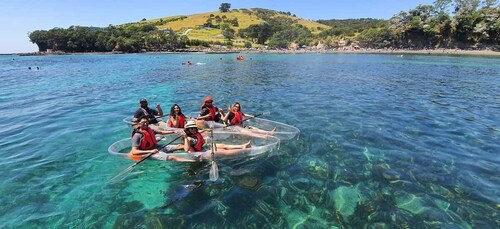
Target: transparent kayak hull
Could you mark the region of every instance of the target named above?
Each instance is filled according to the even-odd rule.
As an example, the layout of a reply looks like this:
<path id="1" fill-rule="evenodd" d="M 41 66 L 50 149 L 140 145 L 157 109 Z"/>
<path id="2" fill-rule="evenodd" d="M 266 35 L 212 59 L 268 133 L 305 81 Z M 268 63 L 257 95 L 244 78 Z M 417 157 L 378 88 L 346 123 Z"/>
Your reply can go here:
<path id="1" fill-rule="evenodd" d="M 205 121 L 205 127 L 208 128 L 213 129 L 216 131 L 225 131 L 238 132 L 246 134 L 254 133 L 257 134 L 273 135 L 281 140 L 290 140 L 294 138 L 299 136 L 300 130 L 293 126 L 283 123 L 266 119 L 255 117 L 257 118 L 247 118 L 244 122 L 244 127 L 238 126 L 227 126 L 223 124 L 212 121 Z M 199 113 L 190 113 L 189 116 L 196 117 Z"/>
<path id="2" fill-rule="evenodd" d="M 233 151 L 229 150 L 215 150 L 213 155 L 217 158 L 226 158 L 251 157 L 268 153 L 270 154 L 279 148 L 280 141 L 277 137 L 271 136 L 267 136 L 264 138 L 255 137 L 235 132 L 214 132 L 213 137 L 213 141 L 218 144 L 220 143 L 234 145 L 240 145 L 251 141 L 251 148 L 239 149 Z M 181 150 L 175 151 L 171 153 L 168 153 L 168 155 L 183 159 L 192 160 L 211 160 L 212 156 L 212 149 L 208 149 L 204 151 L 192 153 Z M 113 155 L 123 157 L 128 157 L 128 154 L 131 148 L 131 137 L 117 141 L 108 147 L 108 152 Z M 178 135 L 169 135 L 171 136 L 166 136 L 159 141 L 159 145 L 165 144 L 171 142 Z M 207 142 L 212 143 L 211 134 L 207 134 L 205 138 Z M 181 144 L 181 139 L 175 141 L 172 145 Z"/>

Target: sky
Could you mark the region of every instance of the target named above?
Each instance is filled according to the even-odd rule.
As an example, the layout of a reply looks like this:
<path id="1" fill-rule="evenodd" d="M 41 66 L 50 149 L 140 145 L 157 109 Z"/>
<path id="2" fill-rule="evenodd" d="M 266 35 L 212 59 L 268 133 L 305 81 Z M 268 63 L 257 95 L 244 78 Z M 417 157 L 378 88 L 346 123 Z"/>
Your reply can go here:
<path id="1" fill-rule="evenodd" d="M 217 11 L 222 3 L 231 3 L 231 9 L 252 8 L 263 8 L 292 13 L 301 18 L 314 20 L 327 19 L 371 18 L 382 19 L 388 19 L 401 11 L 407 11 L 421 4 L 432 4 L 434 0 L 311 0 L 223 0 L 219 1 L 207 0 L 179 0 L 175 1 L 167 0 L 85 0 L 0 0 L 0 53 L 21 53 L 38 51 L 36 44 L 32 44 L 29 40 L 28 33 L 37 30 L 48 30 L 55 27 L 67 28 L 73 25 L 78 26 L 92 26 L 101 27 L 139 21 L 144 18 L 149 19 L 179 15 L 186 15 Z"/>

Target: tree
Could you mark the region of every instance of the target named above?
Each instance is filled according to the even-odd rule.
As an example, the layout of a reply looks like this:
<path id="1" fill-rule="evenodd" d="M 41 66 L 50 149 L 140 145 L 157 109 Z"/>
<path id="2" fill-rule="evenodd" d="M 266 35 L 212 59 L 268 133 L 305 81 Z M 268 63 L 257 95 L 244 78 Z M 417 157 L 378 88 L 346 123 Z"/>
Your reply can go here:
<path id="1" fill-rule="evenodd" d="M 36 43 L 40 52 L 46 51 L 49 47 L 48 39 L 49 37 L 48 32 L 43 30 L 37 30 L 35 31 L 34 31 L 29 34 L 29 38 L 32 43 Z"/>
<path id="2" fill-rule="evenodd" d="M 231 6 L 231 4 L 229 3 L 222 3 L 219 8 L 220 11 L 223 12 L 228 12 Z"/>
<path id="3" fill-rule="evenodd" d="M 241 37 L 250 38 L 254 41 L 255 39 L 257 44 L 264 44 L 268 39 L 268 38 L 272 36 L 273 32 L 271 27 L 272 26 L 267 23 L 261 23 L 263 24 L 255 25 L 251 25 L 247 28 L 245 29 L 241 29 L 239 32 Z"/>
<path id="4" fill-rule="evenodd" d="M 221 17 L 217 15 L 216 17 L 215 15 L 215 19 L 217 23 L 221 23 L 223 21 Z"/>
<path id="5" fill-rule="evenodd" d="M 234 38 L 235 34 L 235 33 L 234 29 L 230 28 L 228 28 L 224 30 L 223 29 L 222 33 L 224 37 L 228 40 L 232 40 Z"/>
<path id="6" fill-rule="evenodd" d="M 362 45 L 366 47 L 377 48 L 384 48 L 393 45 L 393 41 L 395 37 L 390 29 L 386 27 L 378 29 L 372 28 L 365 30 L 360 34 L 358 38 L 361 44 Z"/>
<path id="7" fill-rule="evenodd" d="M 230 21 L 233 26 L 238 27 L 239 25 L 238 19 L 236 18 L 234 18 Z"/>

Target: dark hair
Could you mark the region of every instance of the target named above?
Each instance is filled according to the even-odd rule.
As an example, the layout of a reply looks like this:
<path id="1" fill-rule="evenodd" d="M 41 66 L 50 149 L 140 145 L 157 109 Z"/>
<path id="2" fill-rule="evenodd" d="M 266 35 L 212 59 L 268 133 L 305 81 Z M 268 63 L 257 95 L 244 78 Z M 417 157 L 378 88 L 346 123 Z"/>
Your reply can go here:
<path id="1" fill-rule="evenodd" d="M 150 121 L 149 117 L 145 115 L 141 115 L 143 116 L 139 116 L 135 121 L 134 124 L 138 124 L 142 119 L 148 119 L 146 120 Z"/>
<path id="2" fill-rule="evenodd" d="M 235 102 L 232 106 L 233 108 L 235 105 L 239 105 L 239 109 L 241 112 L 242 108 L 242 107 L 240 103 L 239 102 Z"/>
<path id="3" fill-rule="evenodd" d="M 186 135 L 186 136 L 191 137 L 193 137 L 193 135 L 188 129 L 190 128 L 186 128 L 185 127 L 184 132 Z"/>
<path id="4" fill-rule="evenodd" d="M 183 115 L 184 116 L 184 114 L 182 112 L 181 107 L 177 104 L 175 104 L 171 107 L 170 112 L 170 116 L 174 116 L 175 115 L 175 111 L 174 110 L 175 106 L 179 107 L 179 115 Z"/>

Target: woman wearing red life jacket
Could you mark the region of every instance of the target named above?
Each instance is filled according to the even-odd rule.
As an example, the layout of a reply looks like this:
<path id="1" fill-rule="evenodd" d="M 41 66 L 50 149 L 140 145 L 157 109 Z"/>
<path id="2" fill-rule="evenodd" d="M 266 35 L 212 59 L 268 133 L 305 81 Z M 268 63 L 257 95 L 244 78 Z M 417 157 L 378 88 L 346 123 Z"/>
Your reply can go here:
<path id="1" fill-rule="evenodd" d="M 245 114 L 241 111 L 241 106 L 239 102 L 235 102 L 232 106 L 228 108 L 228 112 L 227 113 L 222 120 L 225 123 L 228 125 L 235 126 L 243 126 L 243 121 L 245 117 L 254 117 L 253 115 L 249 115 Z"/>
<path id="2" fill-rule="evenodd" d="M 235 102 L 232 106 L 228 108 L 228 111 L 226 115 L 223 119 L 223 122 L 225 122 L 227 126 L 241 127 L 243 127 L 239 129 L 240 132 L 256 137 L 265 137 L 261 135 L 274 135 L 276 128 L 270 131 L 263 130 L 258 128 L 254 126 L 246 125 L 243 122 L 247 119 L 253 118 L 256 116 L 252 115 L 244 114 L 241 110 L 241 105 L 239 102 Z"/>
<path id="3" fill-rule="evenodd" d="M 195 152 L 210 151 L 211 147 L 206 141 L 205 138 L 204 133 L 200 133 L 197 126 L 194 121 L 191 120 L 186 123 L 185 130 L 186 136 L 184 139 L 184 150 L 187 152 Z M 216 151 L 215 152 L 215 156 L 227 156 L 239 154 L 249 152 L 246 148 L 251 148 L 251 143 L 249 140 L 247 143 L 239 145 L 233 145 L 218 143 L 215 144 Z"/>
<path id="4" fill-rule="evenodd" d="M 170 156 L 164 152 L 171 152 L 171 151 L 183 149 L 183 144 L 173 145 L 169 145 L 165 147 L 162 147 L 162 151 L 166 151 L 161 153 L 158 148 L 159 148 L 156 138 L 156 134 L 160 134 L 164 135 L 175 134 L 176 131 L 153 130 L 152 128 L 149 128 L 149 120 L 146 116 L 139 118 L 134 130 L 131 134 L 132 142 L 132 147 L 128 155 L 130 159 L 136 160 L 140 160 L 144 156 L 151 154 L 155 154 L 150 157 L 159 160 L 173 160 L 175 161 L 180 160 L 176 157 Z"/>
<path id="5" fill-rule="evenodd" d="M 183 114 L 179 105 L 178 104 L 174 104 L 171 108 L 168 118 L 167 126 L 171 128 L 184 128 L 186 120 L 186 118 L 184 114 Z"/>

